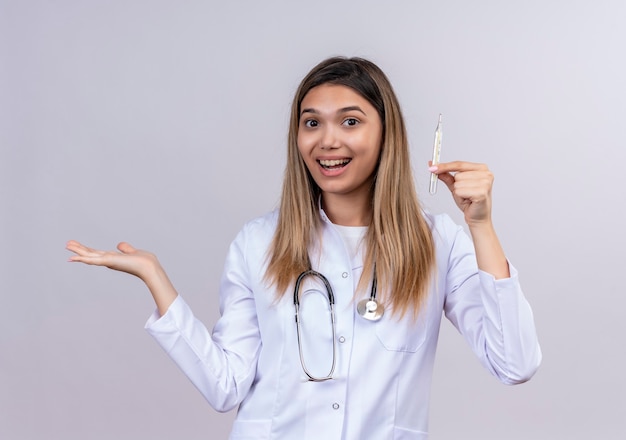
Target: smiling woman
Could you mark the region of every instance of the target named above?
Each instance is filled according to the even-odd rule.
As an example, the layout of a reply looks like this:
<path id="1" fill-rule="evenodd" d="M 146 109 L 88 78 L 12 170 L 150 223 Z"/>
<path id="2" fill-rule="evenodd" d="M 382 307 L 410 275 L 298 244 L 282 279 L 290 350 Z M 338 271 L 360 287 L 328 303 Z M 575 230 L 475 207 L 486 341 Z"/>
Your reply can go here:
<path id="1" fill-rule="evenodd" d="M 382 135 L 382 121 L 373 106 L 353 89 L 342 85 L 325 84 L 315 87 L 303 98 L 298 133 L 298 149 L 308 169 L 321 192 L 323 207 L 333 223 L 349 226 L 364 226 L 369 224 L 371 207 L 368 202 L 371 198 L 372 183 L 380 155 Z M 363 208 L 359 210 L 353 208 L 342 213 L 340 208 L 352 205 L 347 200 L 353 203 L 361 200 Z"/>
<path id="2" fill-rule="evenodd" d="M 158 307 L 145 326 L 218 412 L 239 407 L 230 439 L 380 439 L 384 438 L 427 439 L 429 391 L 442 312 L 460 331 L 484 366 L 506 385 L 527 381 L 542 361 L 531 310 L 521 290 L 515 268 L 507 261 L 491 222 L 491 189 L 494 179 L 486 165 L 457 161 L 430 168 L 449 188 L 469 227 L 471 238 L 445 215 L 433 216 L 422 211 L 414 189 L 405 126 L 395 94 L 385 75 L 375 64 L 361 58 L 330 58 L 317 65 L 303 80 L 293 100 L 287 150 L 288 157 L 280 209 L 247 223 L 229 249 L 220 288 L 221 316 L 211 333 L 195 318 L 154 255 L 121 242 L 116 253 L 95 250 L 70 240 L 71 261 L 104 266 L 132 274 L 145 281 Z"/>

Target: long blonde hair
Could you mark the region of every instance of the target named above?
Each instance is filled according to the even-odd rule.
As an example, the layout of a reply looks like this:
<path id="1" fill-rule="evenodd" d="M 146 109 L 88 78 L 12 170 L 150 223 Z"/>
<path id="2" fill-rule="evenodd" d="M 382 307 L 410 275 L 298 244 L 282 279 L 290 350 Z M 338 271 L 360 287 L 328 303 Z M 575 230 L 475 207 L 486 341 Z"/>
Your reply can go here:
<path id="1" fill-rule="evenodd" d="M 375 270 L 382 297 L 401 317 L 409 310 L 416 317 L 425 298 L 435 263 L 434 245 L 431 232 L 420 207 L 415 190 L 410 163 L 408 143 L 404 121 L 398 101 L 387 77 L 374 63 L 361 58 L 333 57 L 321 62 L 303 79 L 294 97 L 292 105 L 288 138 L 288 153 L 277 227 L 268 255 L 269 259 L 267 277 L 276 287 L 280 297 L 301 273 L 309 268 L 308 247 L 317 236 L 321 224 L 318 202 L 321 192 L 305 165 L 297 146 L 301 102 L 310 90 L 322 84 L 342 85 L 352 88 L 376 108 L 383 124 L 383 138 L 379 162 L 371 192 L 372 218 L 365 238 L 366 250 L 363 272 L 356 291 L 367 287 Z"/>

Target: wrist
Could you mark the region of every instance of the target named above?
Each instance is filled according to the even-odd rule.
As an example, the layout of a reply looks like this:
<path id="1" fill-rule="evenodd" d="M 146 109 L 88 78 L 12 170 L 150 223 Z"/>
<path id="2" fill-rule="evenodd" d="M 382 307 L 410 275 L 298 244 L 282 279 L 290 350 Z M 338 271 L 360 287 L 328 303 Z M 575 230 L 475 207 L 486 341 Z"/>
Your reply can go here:
<path id="1" fill-rule="evenodd" d="M 485 220 L 471 220 L 466 222 L 470 231 L 472 235 L 477 234 L 495 234 L 495 229 L 493 224 L 490 218 Z"/>
<path id="2" fill-rule="evenodd" d="M 159 273 L 163 271 L 159 262 L 155 255 L 146 253 L 137 260 L 134 265 L 134 270 L 131 272 L 145 283 L 149 285 L 159 278 Z"/>
<path id="3" fill-rule="evenodd" d="M 476 254 L 477 262 L 479 269 L 492 275 L 497 279 L 508 278 L 510 274 L 508 263 L 492 223 L 488 222 L 476 223 L 469 226 Z"/>
<path id="4" fill-rule="evenodd" d="M 167 278 L 164 270 L 156 258 L 147 261 L 141 272 L 139 276 L 145 284 L 149 287 L 157 285 L 162 283 L 163 279 Z"/>

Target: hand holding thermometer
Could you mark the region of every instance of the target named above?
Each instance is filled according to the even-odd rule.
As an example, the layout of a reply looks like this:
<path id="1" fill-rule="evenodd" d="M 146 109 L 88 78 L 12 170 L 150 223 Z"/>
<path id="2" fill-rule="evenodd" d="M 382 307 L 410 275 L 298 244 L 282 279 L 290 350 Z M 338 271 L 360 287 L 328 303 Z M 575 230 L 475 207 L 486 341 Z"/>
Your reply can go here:
<path id="1" fill-rule="evenodd" d="M 435 130 L 433 151 L 432 160 L 432 167 L 438 164 L 440 160 L 440 156 L 442 139 L 442 114 L 439 114 L 438 122 Z M 430 180 L 429 191 L 431 195 L 436 194 L 437 189 L 438 175 L 434 173 L 431 173 Z"/>

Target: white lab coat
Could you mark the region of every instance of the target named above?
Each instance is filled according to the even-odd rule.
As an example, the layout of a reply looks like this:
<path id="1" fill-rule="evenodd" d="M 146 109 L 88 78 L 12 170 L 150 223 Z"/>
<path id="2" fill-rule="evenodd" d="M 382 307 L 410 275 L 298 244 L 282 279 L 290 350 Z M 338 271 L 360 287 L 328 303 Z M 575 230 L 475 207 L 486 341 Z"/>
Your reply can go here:
<path id="1" fill-rule="evenodd" d="M 477 269 L 472 242 L 462 229 L 445 216 L 428 216 L 436 245 L 437 273 L 431 284 L 428 300 L 416 322 L 408 315 L 401 321 L 388 309 L 380 322 L 366 321 L 356 313 L 355 289 L 362 271 L 362 256 L 351 259 L 340 235 L 321 209 L 323 227 L 318 248 L 310 250 L 313 268 L 329 279 L 335 294 L 337 357 L 333 381 L 307 382 L 300 362 L 294 315 L 293 292 L 289 291 L 279 300 L 264 278 L 267 263 L 266 254 L 276 227 L 277 212 L 271 213 L 248 223 L 238 235 L 229 249 L 220 288 L 220 317 L 211 334 L 195 317 L 180 295 L 161 318 L 155 312 L 146 325 L 147 329 L 217 411 L 227 411 L 239 405 L 230 440 L 296 439 L 301 440 L 407 439 L 424 440 L 428 437 L 428 409 L 431 379 L 442 311 L 461 333 L 485 367 L 505 384 L 513 384 L 527 381 L 540 365 L 541 357 L 531 310 L 519 286 L 516 269 L 511 266 L 511 278 L 498 280 Z M 332 360 L 332 334 L 325 291 L 306 285 L 302 293 L 303 351 L 307 365 L 318 375 L 326 375 Z M 367 297 L 370 292 L 362 292 L 357 299 Z"/>

